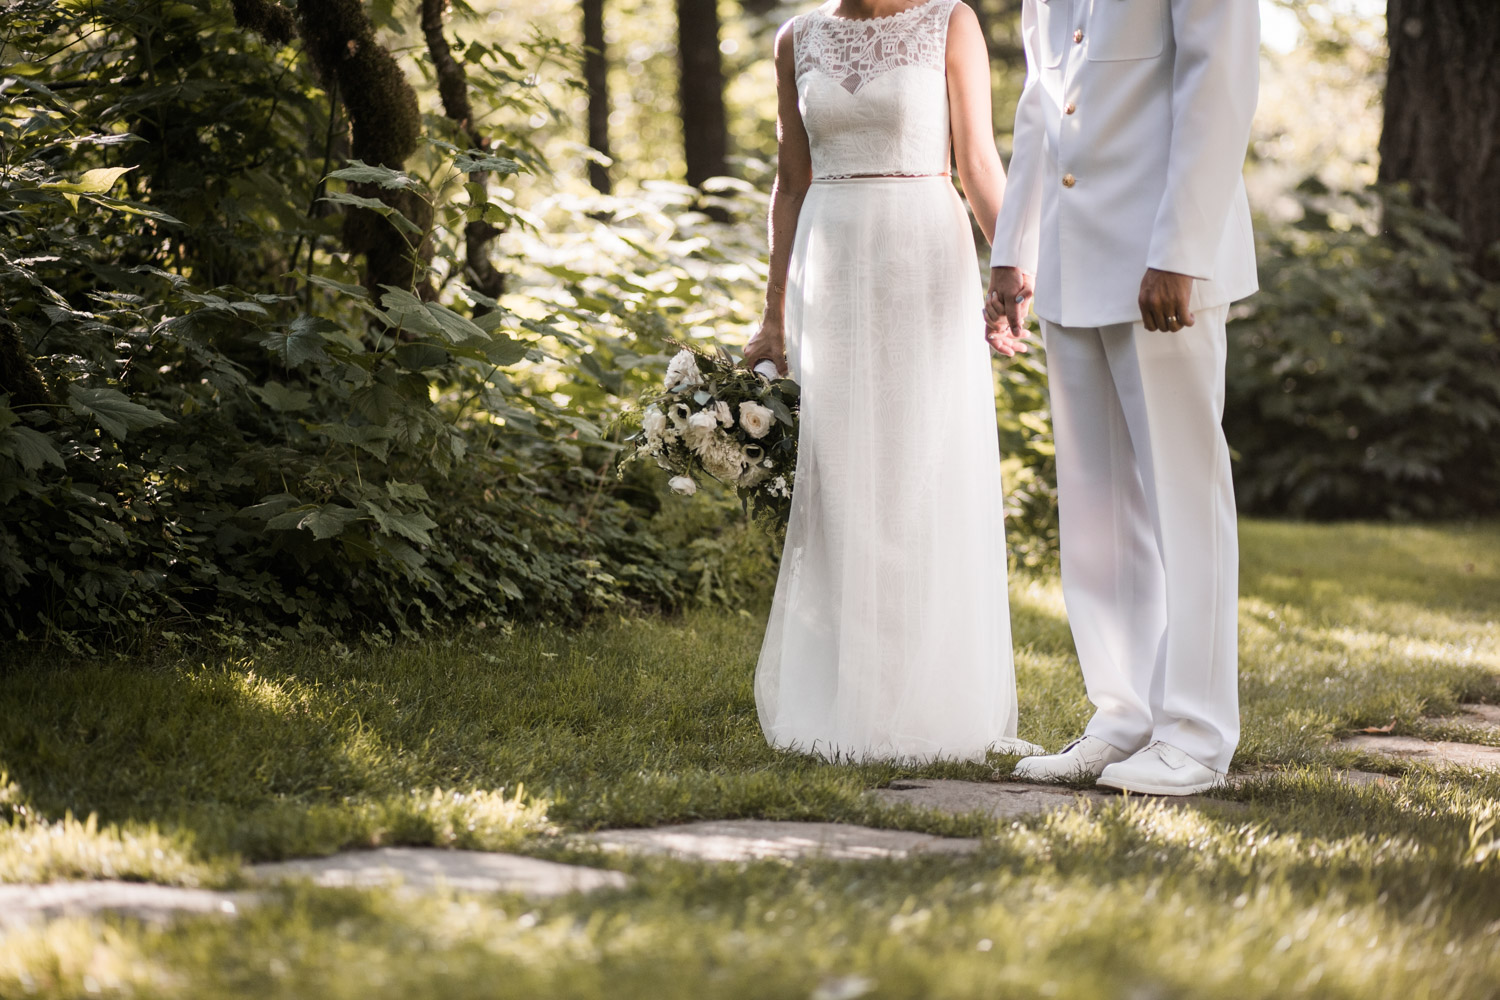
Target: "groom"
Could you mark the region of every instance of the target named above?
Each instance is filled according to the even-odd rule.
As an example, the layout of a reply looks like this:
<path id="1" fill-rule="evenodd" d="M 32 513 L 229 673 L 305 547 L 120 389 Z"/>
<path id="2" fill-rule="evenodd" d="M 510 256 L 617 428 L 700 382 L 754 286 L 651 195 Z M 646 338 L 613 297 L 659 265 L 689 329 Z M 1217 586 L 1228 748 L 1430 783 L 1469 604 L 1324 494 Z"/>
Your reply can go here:
<path id="1" fill-rule="evenodd" d="M 1258 288 L 1250 216 L 1241 172 L 1258 90 L 1259 27 L 1258 0 L 1024 0 L 1022 19 L 1028 74 L 1016 117 L 1008 190 L 996 226 L 986 318 L 990 339 L 1021 327 L 1028 299 L 1041 321 L 1047 357 L 1058 472 L 1063 594 L 1094 715 L 1083 736 L 1054 755 L 1023 758 L 1014 774 L 1038 782 L 1096 776 L 1100 785 L 1146 794 L 1187 795 L 1222 782 L 1238 740 L 1236 519 L 1228 451 L 1221 429 L 1228 307 Z"/>

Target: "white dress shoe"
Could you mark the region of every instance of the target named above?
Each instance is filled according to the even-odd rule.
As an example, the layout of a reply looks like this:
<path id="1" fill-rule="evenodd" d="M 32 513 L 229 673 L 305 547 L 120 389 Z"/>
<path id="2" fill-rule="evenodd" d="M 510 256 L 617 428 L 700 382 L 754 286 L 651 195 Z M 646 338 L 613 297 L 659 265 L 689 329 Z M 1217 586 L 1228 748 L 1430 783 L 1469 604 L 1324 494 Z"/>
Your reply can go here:
<path id="1" fill-rule="evenodd" d="M 1201 793 L 1224 783 L 1224 775 L 1203 764 L 1174 745 L 1157 740 L 1125 761 L 1111 764 L 1101 772 L 1097 785 L 1140 794 L 1179 796 Z"/>
<path id="2" fill-rule="evenodd" d="M 1012 777 L 1017 780 L 1040 782 L 1062 782 L 1097 777 L 1107 766 L 1129 758 L 1130 754 L 1097 737 L 1086 735 L 1070 743 L 1057 754 L 1025 757 L 1016 764 Z"/>

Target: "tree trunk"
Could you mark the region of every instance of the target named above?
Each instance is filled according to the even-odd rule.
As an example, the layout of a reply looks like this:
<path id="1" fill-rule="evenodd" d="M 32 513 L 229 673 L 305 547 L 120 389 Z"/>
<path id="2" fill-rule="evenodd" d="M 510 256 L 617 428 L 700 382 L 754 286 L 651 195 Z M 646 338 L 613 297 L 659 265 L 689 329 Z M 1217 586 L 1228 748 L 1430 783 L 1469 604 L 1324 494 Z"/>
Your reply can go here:
<path id="1" fill-rule="evenodd" d="M 462 65 L 455 60 L 443 31 L 443 17 L 448 0 L 422 0 L 421 25 L 437 78 L 439 94 L 446 116 L 462 129 L 470 145 L 478 150 L 487 148 L 487 141 L 474 126 L 466 76 Z M 505 275 L 494 267 L 488 256 L 489 243 L 501 232 L 497 227 L 476 218 L 465 225 L 465 275 L 477 291 L 490 298 L 497 298 L 504 292 Z M 470 180 L 488 192 L 491 176 L 488 171 L 470 174 Z"/>
<path id="2" fill-rule="evenodd" d="M 1409 182 L 1418 199 L 1456 220 L 1482 274 L 1500 279 L 1500 258 L 1488 252 L 1500 241 L 1500 195 L 1494 190 L 1500 175 L 1500 5 L 1494 0 L 1388 0 L 1387 15 L 1390 54 L 1380 149 L 1380 180 Z"/>
<path id="3" fill-rule="evenodd" d="M 588 146 L 606 157 L 610 157 L 609 122 L 610 106 L 608 82 L 608 66 L 604 22 L 604 0 L 582 0 L 584 59 L 583 69 L 588 103 Z M 603 163 L 591 161 L 588 168 L 590 182 L 595 189 L 604 194 L 612 193 L 612 182 L 608 166 Z"/>
<path id="4" fill-rule="evenodd" d="M 687 182 L 697 187 L 709 178 L 727 173 L 728 134 L 724 100 L 725 83 L 720 50 L 717 0 L 677 0 L 680 83 L 680 113 L 683 130 Z"/>
<path id="5" fill-rule="evenodd" d="M 421 125 L 417 98 L 394 56 L 377 41 L 375 28 L 360 0 L 300 0 L 295 14 L 308 52 L 327 86 L 336 84 L 351 125 L 351 157 L 399 171 L 417 147 Z M 414 287 L 418 261 L 431 246 L 427 237 L 407 237 L 374 211 L 357 207 L 346 212 L 343 235 L 346 248 L 365 255 L 364 285 L 378 297 L 384 284 L 404 289 Z M 350 184 L 351 193 L 380 200 L 402 212 L 426 235 L 431 223 L 431 207 L 413 192 L 385 190 L 374 184 Z"/>

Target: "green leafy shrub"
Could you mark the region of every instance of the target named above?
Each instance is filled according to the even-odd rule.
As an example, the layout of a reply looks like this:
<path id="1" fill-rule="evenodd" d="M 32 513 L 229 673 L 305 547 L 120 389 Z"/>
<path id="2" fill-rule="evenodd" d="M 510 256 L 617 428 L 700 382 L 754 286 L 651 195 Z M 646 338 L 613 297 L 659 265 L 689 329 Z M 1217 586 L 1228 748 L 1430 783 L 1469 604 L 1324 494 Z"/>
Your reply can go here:
<path id="1" fill-rule="evenodd" d="M 11 637 L 47 635 L 80 646 L 178 634 L 392 634 L 453 620 L 570 619 L 627 601 L 662 607 L 744 597 L 742 589 L 661 510 L 656 493 L 613 475 L 617 447 L 604 421 L 629 379 L 658 378 L 665 357 L 651 345 L 685 321 L 692 245 L 637 246 L 629 269 L 592 297 L 542 296 L 523 282 L 500 302 L 463 287 L 463 226 L 478 218 L 516 236 L 508 250 L 517 273 L 547 239 L 502 191 L 487 191 L 474 177 L 544 171 L 524 134 L 500 128 L 485 152 L 453 146 L 450 123 L 434 119 L 410 173 L 353 163 L 322 178 L 319 168 L 338 146 L 338 109 L 294 51 L 268 48 L 207 1 L 188 4 L 121 3 L 90 11 L 37 2 L 13 4 L 0 155 L 0 506 L 0 621 Z M 327 206 L 357 200 L 344 186 L 399 190 L 431 208 L 433 219 L 417 286 L 366 291 L 338 242 L 339 216 Z M 523 121 L 539 97 L 526 91 L 518 55 L 470 45 L 465 55 L 494 68 L 486 95 L 501 117 Z M 770 545 L 740 528 L 718 533 L 719 549 L 765 565 Z M 414 223 L 383 203 L 374 209 L 399 230 Z"/>
<path id="2" fill-rule="evenodd" d="M 1336 195 L 1314 180 L 1298 189 L 1305 209 L 1298 224 L 1268 231 L 1259 252 L 1263 290 L 1231 328 L 1225 425 L 1231 445 L 1237 452 L 1236 481 L 1240 504 L 1245 511 L 1322 518 L 1448 517 L 1492 513 L 1500 506 L 1500 286 L 1476 275 L 1457 246 L 1457 228 L 1448 220 L 1413 206 L 1401 190 L 1370 190 Z"/>
<path id="3" fill-rule="evenodd" d="M 999 381 L 997 413 L 1006 500 L 1005 509 L 1008 549 L 1012 568 L 1043 569 L 1055 566 L 1058 552 L 1058 514 L 1054 441 L 1052 435 L 1044 356 L 1029 353 L 998 361 Z"/>
<path id="4" fill-rule="evenodd" d="M 0 641 L 45 638 L 85 649 L 205 637 L 384 636 L 451 622 L 569 620 L 615 606 L 755 605 L 774 579 L 776 540 L 748 525 L 733 499 L 711 491 L 685 504 L 642 475 L 616 476 L 620 408 L 660 380 L 674 339 L 734 343 L 748 333 L 764 283 L 764 194 L 726 178 L 708 192 L 656 183 L 629 199 L 577 195 L 550 175 L 531 123 L 556 116 L 537 75 L 573 57 L 545 38 L 511 50 L 456 38 L 487 149 L 450 119 L 426 115 L 418 147 L 400 170 L 348 158 L 348 114 L 286 31 L 267 41 L 234 25 L 229 6 L 210 0 L 59 6 L 47 0 L 18 0 L 7 7 L 0 114 Z M 389 226 L 411 252 L 409 288 L 374 281 L 343 221 L 349 209 L 362 213 L 359 228 Z M 504 291 L 488 296 L 467 284 L 482 264 L 504 272 Z M 498 233 L 482 262 L 469 260 L 476 223 Z M 436 82 L 417 78 L 429 104 Z"/>

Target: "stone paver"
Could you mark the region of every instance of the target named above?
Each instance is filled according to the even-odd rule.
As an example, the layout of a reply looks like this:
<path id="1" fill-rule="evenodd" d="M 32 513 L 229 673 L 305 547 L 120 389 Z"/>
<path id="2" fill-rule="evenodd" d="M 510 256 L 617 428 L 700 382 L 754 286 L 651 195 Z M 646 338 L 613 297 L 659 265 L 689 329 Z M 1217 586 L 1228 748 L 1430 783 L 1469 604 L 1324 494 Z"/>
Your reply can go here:
<path id="1" fill-rule="evenodd" d="M 1391 775 L 1354 769 L 1326 772 L 1328 776 L 1341 783 L 1358 787 L 1395 782 L 1400 780 L 1399 775 Z M 1266 770 L 1255 772 L 1246 772 L 1231 774 L 1228 779 L 1229 783 L 1236 786 L 1264 778 L 1274 778 L 1283 772 L 1275 770 Z"/>
<path id="2" fill-rule="evenodd" d="M 587 840 L 609 850 L 712 861 L 743 861 L 772 858 L 872 859 L 905 857 L 917 853 L 964 854 L 977 848 L 978 840 L 940 837 L 926 834 L 832 823 L 781 822 L 757 820 L 726 820 L 644 829 L 609 830 L 587 835 Z"/>
<path id="3" fill-rule="evenodd" d="M 1086 790 L 1013 782 L 975 782 L 945 779 L 900 780 L 884 788 L 875 789 L 866 794 L 886 804 L 897 805 L 903 804 L 954 814 L 977 812 L 1002 819 L 1054 812 L 1074 807 L 1085 801 L 1106 802 L 1118 799 L 1118 794 L 1097 790 Z"/>
<path id="4" fill-rule="evenodd" d="M 1075 807 L 1083 803 L 1101 804 L 1120 800 L 1120 792 L 1104 789 L 1083 789 L 1018 782 L 973 782 L 945 779 L 900 780 L 884 788 L 871 790 L 867 794 L 887 804 L 906 804 L 953 814 L 977 812 L 999 819 L 1045 814 Z M 1198 795 L 1184 797 L 1136 796 L 1172 808 L 1210 804 L 1218 808 L 1245 809 L 1244 803 Z M 1233 784 L 1257 775 L 1232 776 L 1228 779 Z"/>
<path id="5" fill-rule="evenodd" d="M 181 913 L 236 915 L 240 908 L 255 901 L 252 894 L 227 892 L 118 881 L 73 881 L 32 885 L 0 884 L 0 927 L 10 927 L 39 920 L 94 915 L 103 912 L 114 912 L 153 922 L 164 922 Z"/>
<path id="6" fill-rule="evenodd" d="M 1500 748 L 1473 744 L 1442 741 L 1429 741 L 1407 736 L 1380 736 L 1360 734 L 1341 740 L 1340 747 L 1362 750 L 1398 759 L 1466 767 L 1476 767 L 1500 770 Z"/>
<path id="7" fill-rule="evenodd" d="M 1500 706 L 1474 703 L 1472 704 L 1461 704 L 1459 714 L 1438 719 L 1435 721 L 1476 726 L 1483 729 L 1500 731 Z"/>
<path id="8" fill-rule="evenodd" d="M 1358 787 L 1389 784 L 1400 780 L 1399 775 L 1388 775 L 1376 772 L 1371 772 L 1360 770 L 1335 771 L 1337 777 L 1346 784 Z"/>
<path id="9" fill-rule="evenodd" d="M 624 873 L 501 853 L 409 847 L 389 847 L 372 850 L 346 852 L 329 856 L 252 865 L 248 873 L 259 882 L 306 878 L 318 886 L 362 888 L 397 884 L 409 889 L 427 889 L 441 887 L 480 892 L 506 891 L 536 896 L 556 896 L 578 891 L 623 887 L 629 882 Z"/>

